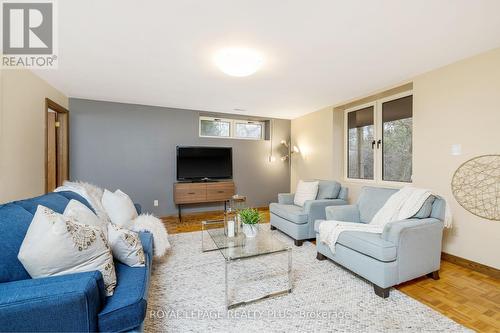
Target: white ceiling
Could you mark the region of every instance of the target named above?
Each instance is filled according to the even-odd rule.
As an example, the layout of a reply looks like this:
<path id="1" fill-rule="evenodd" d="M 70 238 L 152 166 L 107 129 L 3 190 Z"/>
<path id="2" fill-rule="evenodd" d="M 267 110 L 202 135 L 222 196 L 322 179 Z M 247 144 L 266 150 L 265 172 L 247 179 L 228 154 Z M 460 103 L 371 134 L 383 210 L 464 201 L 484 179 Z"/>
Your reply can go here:
<path id="1" fill-rule="evenodd" d="M 292 118 L 410 79 L 416 75 L 496 47 L 500 46 L 500 0 L 313 0 L 179 0 L 175 1 L 155 0 L 65 0 L 58 1 L 59 33 L 59 70 L 37 71 L 40 76 L 71 97 L 233 113 L 233 109 L 245 109 L 242 114 L 284 118 Z M 242 78 L 228 76 L 219 71 L 212 62 L 212 55 L 219 47 L 242 46 L 256 48 L 266 56 L 263 68 L 253 76 Z"/>

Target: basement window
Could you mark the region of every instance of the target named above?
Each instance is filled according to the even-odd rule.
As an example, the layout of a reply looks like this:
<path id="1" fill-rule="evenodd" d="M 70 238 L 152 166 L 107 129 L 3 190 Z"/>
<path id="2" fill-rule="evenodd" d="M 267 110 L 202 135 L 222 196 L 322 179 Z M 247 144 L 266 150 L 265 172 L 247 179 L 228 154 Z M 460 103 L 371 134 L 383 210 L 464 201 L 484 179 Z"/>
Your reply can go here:
<path id="1" fill-rule="evenodd" d="M 265 121 L 260 121 L 236 119 L 220 118 L 201 116 L 199 122 L 199 137 L 220 138 L 229 138 L 255 140 L 265 140 Z"/>

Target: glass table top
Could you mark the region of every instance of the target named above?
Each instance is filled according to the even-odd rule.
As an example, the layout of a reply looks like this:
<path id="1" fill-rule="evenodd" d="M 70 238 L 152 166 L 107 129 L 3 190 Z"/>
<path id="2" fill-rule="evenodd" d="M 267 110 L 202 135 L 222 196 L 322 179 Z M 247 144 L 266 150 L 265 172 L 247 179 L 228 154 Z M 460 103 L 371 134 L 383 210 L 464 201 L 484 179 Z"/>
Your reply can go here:
<path id="1" fill-rule="evenodd" d="M 278 239 L 269 228 L 269 226 L 257 225 L 257 235 L 251 238 L 247 238 L 244 233 L 240 232 L 234 237 L 227 237 L 224 232 L 224 228 L 207 228 L 206 230 L 216 246 L 220 251 L 226 260 L 234 260 L 278 252 L 286 251 L 291 248 L 290 246 Z"/>

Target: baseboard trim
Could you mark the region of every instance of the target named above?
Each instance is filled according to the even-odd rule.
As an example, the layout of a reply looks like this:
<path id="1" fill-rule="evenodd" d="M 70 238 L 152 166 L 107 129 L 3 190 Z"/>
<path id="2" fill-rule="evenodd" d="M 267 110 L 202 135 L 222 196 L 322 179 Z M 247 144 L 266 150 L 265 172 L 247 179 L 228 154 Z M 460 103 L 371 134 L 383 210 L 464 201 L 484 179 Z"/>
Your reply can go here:
<path id="1" fill-rule="evenodd" d="M 463 258 L 446 253 L 442 252 L 441 256 L 442 260 L 446 260 L 447 261 L 469 269 L 479 272 L 497 279 L 500 279 L 500 270 L 486 265 L 482 264 Z"/>

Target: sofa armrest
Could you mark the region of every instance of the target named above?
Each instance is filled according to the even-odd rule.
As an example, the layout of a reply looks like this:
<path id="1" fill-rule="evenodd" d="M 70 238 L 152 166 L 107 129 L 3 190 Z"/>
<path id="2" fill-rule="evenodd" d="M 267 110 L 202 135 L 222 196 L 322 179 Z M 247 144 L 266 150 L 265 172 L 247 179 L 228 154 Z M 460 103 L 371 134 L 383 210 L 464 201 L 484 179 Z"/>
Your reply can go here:
<path id="1" fill-rule="evenodd" d="M 101 273 L 97 271 L 57 276 L 0 283 L 0 327 L 4 331 L 97 331 L 97 316 L 105 301 L 105 290 Z"/>
<path id="2" fill-rule="evenodd" d="M 143 249 L 145 253 L 148 257 L 151 263 L 154 253 L 154 241 L 152 233 L 146 231 L 142 231 L 138 233 L 140 234 L 139 235 Z"/>
<path id="3" fill-rule="evenodd" d="M 140 215 L 142 212 L 142 208 L 140 204 L 136 203 L 134 203 L 134 205 L 136 209 L 138 215 Z"/>
<path id="4" fill-rule="evenodd" d="M 281 204 L 288 204 L 290 205 L 294 203 L 294 193 L 279 193 L 278 196 L 278 203 Z"/>
<path id="5" fill-rule="evenodd" d="M 318 200 L 308 200 L 304 202 L 304 212 L 308 214 L 308 220 L 313 222 L 318 219 L 325 219 L 326 215 L 325 214 L 325 208 L 331 206 L 340 205 L 344 205 L 347 203 L 343 200 L 337 199 L 322 199 Z"/>
<path id="6" fill-rule="evenodd" d="M 424 275 L 439 270 L 440 264 L 442 240 L 442 236 L 444 224 L 441 220 L 434 218 L 429 218 L 425 219 L 410 219 L 393 222 L 386 225 L 382 234 L 382 238 L 391 242 L 397 246 L 398 266 L 398 284 Z"/>
<path id="7" fill-rule="evenodd" d="M 350 222 L 360 222 L 360 213 L 358 207 L 355 205 L 347 205 L 347 201 L 346 204 L 342 206 L 333 206 L 325 208 L 326 214 L 326 220 L 332 220 Z"/>
<path id="8" fill-rule="evenodd" d="M 411 232 L 414 230 L 422 229 L 427 232 L 435 232 L 435 231 L 443 228 L 443 222 L 439 220 L 434 218 L 430 218 L 422 219 L 415 218 L 413 219 L 409 219 L 397 221 L 392 222 L 385 225 L 382 235 L 382 238 L 395 244 L 399 243 L 404 232 Z"/>

